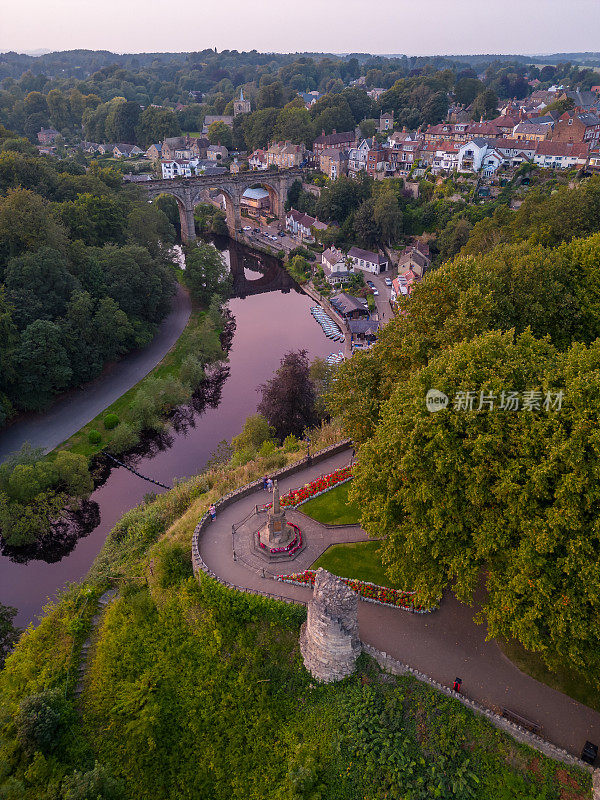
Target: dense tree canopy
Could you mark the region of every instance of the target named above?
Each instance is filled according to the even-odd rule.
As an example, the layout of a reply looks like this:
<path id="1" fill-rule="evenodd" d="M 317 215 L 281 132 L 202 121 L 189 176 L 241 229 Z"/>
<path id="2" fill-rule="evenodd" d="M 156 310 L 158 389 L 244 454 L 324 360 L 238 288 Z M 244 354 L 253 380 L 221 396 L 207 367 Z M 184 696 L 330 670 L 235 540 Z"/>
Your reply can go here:
<path id="1" fill-rule="evenodd" d="M 104 363 L 148 342 L 169 309 L 174 284 L 169 249 L 174 240 L 174 229 L 158 205 L 150 205 L 122 186 L 121 176 L 94 164 L 87 174 L 60 171 L 63 163 L 15 152 L 0 153 L 0 306 L 0 425 L 13 411 L 43 409 L 58 392 L 91 379 L 100 372 Z"/>
<path id="2" fill-rule="evenodd" d="M 258 407 L 258 411 L 273 429 L 277 438 L 282 441 L 290 434 L 300 438 L 306 429 L 312 427 L 317 421 L 315 388 L 310 376 L 310 366 L 306 349 L 295 352 L 289 352 L 282 358 L 280 366 L 270 380 L 260 386 L 261 400 Z"/>

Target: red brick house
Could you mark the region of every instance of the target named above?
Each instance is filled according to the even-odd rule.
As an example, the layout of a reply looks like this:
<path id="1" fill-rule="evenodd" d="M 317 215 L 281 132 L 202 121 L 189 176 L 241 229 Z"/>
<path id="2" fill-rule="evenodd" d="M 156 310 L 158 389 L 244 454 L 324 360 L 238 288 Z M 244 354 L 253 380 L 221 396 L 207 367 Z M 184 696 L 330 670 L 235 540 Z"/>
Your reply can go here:
<path id="1" fill-rule="evenodd" d="M 342 132 L 338 134 L 334 128 L 332 133 L 327 136 L 323 130 L 321 135 L 314 140 L 313 147 L 313 152 L 315 159 L 319 160 L 321 153 L 325 150 L 342 150 L 354 147 L 356 139 L 354 131 Z"/>

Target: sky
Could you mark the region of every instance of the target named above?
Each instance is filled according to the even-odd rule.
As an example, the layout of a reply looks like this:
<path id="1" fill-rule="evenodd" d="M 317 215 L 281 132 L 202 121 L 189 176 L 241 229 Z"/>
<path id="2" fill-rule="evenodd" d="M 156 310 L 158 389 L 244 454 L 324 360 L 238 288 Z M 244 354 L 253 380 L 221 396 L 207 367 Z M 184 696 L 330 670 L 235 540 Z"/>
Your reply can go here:
<path id="1" fill-rule="evenodd" d="M 207 48 L 288 52 L 306 51 L 339 53 L 356 52 L 415 55 L 493 53 L 530 54 L 600 50 L 600 0 L 503 0 L 502 4 L 480 0 L 382 0 L 373 3 L 362 0 L 210 0 L 100 0 L 0 0 L 0 51 L 30 52 L 38 50 L 103 49 L 118 52 L 182 52 Z"/>

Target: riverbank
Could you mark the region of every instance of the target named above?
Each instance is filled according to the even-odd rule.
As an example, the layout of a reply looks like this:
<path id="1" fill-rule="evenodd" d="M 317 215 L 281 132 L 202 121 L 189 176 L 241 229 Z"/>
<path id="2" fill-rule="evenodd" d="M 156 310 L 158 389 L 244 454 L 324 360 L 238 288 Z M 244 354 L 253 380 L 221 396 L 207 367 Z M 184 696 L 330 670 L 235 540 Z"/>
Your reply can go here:
<path id="1" fill-rule="evenodd" d="M 297 289 L 279 262 L 264 256 L 259 256 L 227 239 L 216 243 L 230 266 L 234 280 L 233 296 L 226 304 L 228 312 L 236 322 L 227 363 L 204 382 L 192 402 L 181 407 L 170 417 L 168 428 L 144 441 L 125 461 L 139 473 L 170 487 L 202 471 L 222 440 L 229 441 L 241 431 L 245 418 L 255 413 L 259 398 L 256 387 L 270 379 L 286 352 L 305 346 L 311 358 L 326 358 L 332 351 L 331 343 L 310 314 L 311 299 Z M 119 466 L 106 470 L 85 507 L 85 520 L 68 521 L 68 528 L 42 547 L 17 553 L 4 549 L 0 553 L 0 603 L 18 608 L 17 624 L 23 627 L 37 619 L 43 606 L 68 583 L 82 581 L 111 530 L 123 514 L 144 501 L 146 494 L 164 491 Z"/>
<path id="2" fill-rule="evenodd" d="M 146 375 L 110 405 L 59 446 L 56 450 L 67 450 L 85 455 L 89 459 L 109 446 L 118 427 L 106 428 L 104 421 L 108 415 L 115 415 L 119 420 L 126 419 L 128 409 L 137 392 L 154 379 L 179 378 L 183 361 L 193 352 L 194 340 L 201 328 L 206 312 L 196 309 L 191 311 L 187 323 L 178 339 L 160 362 Z M 101 440 L 96 442 L 89 440 L 93 431 L 101 434 Z"/>
<path id="3" fill-rule="evenodd" d="M 129 354 L 120 361 L 107 368 L 100 377 L 80 388 L 69 393 L 57 401 L 45 412 L 24 416 L 0 432 L 0 464 L 10 454 L 19 450 L 23 443 L 27 442 L 34 448 L 41 448 L 46 454 L 58 447 L 108 408 L 156 367 L 165 357 L 177 341 L 188 324 L 192 309 L 189 294 L 182 286 L 178 285 L 171 312 L 159 327 L 157 334 L 149 345 L 141 351 Z"/>

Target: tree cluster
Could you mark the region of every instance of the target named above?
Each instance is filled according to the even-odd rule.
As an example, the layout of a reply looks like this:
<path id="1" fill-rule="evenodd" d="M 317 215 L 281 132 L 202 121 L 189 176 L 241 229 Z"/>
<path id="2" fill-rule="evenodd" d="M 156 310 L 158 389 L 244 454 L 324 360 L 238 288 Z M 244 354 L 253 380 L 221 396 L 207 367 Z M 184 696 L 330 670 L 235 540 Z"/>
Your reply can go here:
<path id="1" fill-rule="evenodd" d="M 175 285 L 168 252 L 175 233 L 164 213 L 115 181 L 112 171 L 93 167 L 86 175 L 60 171 L 63 163 L 6 151 L 0 157 L 0 423 L 16 411 L 42 410 L 57 393 L 98 376 L 104 364 L 148 343 L 168 310 Z"/>
<path id="2" fill-rule="evenodd" d="M 595 629 L 600 585 L 600 534 L 597 529 L 595 476 L 600 463 L 596 431 L 600 417 L 598 398 L 600 311 L 597 301 L 600 255 L 600 233 L 587 234 L 599 228 L 595 208 L 598 181 L 594 178 L 576 190 L 562 190 L 546 197 L 532 196 L 518 211 L 499 214 L 500 224 L 476 223 L 460 255 L 429 274 L 401 306 L 401 313 L 385 327 L 372 351 L 357 355 L 338 369 L 330 397 L 330 413 L 344 415 L 347 430 L 361 446 L 354 492 L 364 511 L 362 522 L 375 535 L 385 534 L 384 559 L 393 578 L 431 600 L 450 587 L 462 601 L 469 602 L 482 582 L 487 591 L 482 614 L 492 635 L 516 639 L 555 666 L 561 659 L 576 668 L 590 670 L 599 664 Z M 431 414 L 424 400 L 432 388 L 450 398 L 446 409 Z M 511 392 L 520 398 L 519 411 L 505 401 Z"/>

